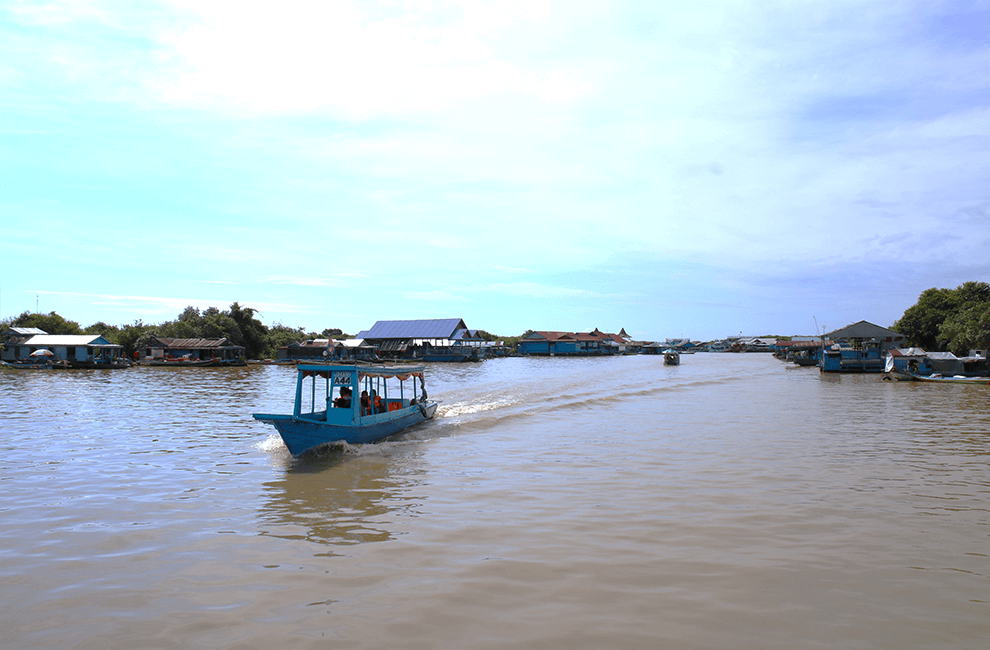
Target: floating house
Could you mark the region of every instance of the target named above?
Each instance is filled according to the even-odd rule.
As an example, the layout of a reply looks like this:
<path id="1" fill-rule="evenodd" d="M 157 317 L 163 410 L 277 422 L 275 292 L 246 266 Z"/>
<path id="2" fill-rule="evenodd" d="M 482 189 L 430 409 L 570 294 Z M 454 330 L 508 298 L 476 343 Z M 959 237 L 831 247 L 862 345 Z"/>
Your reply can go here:
<path id="1" fill-rule="evenodd" d="M 277 360 L 281 362 L 301 362 L 314 363 L 328 361 L 357 360 L 375 361 L 376 355 L 374 346 L 368 344 L 361 339 L 311 339 L 297 343 L 292 343 L 277 350 Z"/>
<path id="2" fill-rule="evenodd" d="M 276 357 L 278 361 L 289 362 L 313 362 L 324 361 L 330 358 L 336 358 L 337 341 L 331 339 L 311 339 L 300 342 L 294 342 L 277 350 Z"/>
<path id="3" fill-rule="evenodd" d="M 156 337 L 144 350 L 145 354 L 143 359 L 139 358 L 139 362 L 143 365 L 165 366 L 182 365 L 211 366 L 235 366 L 246 365 L 244 346 L 234 345 L 225 338 L 216 339 Z M 134 356 L 140 356 L 137 351 Z"/>
<path id="4" fill-rule="evenodd" d="M 775 342 L 773 355 L 783 361 L 793 362 L 800 366 L 820 366 L 822 348 L 831 343 L 823 344 L 821 340 L 810 337 L 796 337 L 790 340 L 779 339 Z"/>
<path id="5" fill-rule="evenodd" d="M 31 327 L 12 327 L 4 332 L 3 339 L 4 346 L 8 349 L 16 345 L 23 343 L 34 336 L 41 335 L 47 335 L 48 333 L 42 329 Z"/>
<path id="6" fill-rule="evenodd" d="M 835 343 L 823 350 L 820 366 L 821 372 L 884 372 L 885 358 L 890 350 L 900 348 L 905 340 L 904 336 L 892 330 L 864 321 L 863 320 L 825 335 Z"/>
<path id="7" fill-rule="evenodd" d="M 493 346 L 479 337 L 477 330 L 469 330 L 461 318 L 450 319 L 377 321 L 371 329 L 358 333 L 355 338 L 363 340 L 365 344 L 373 346 L 379 357 L 389 359 L 414 359 L 422 361 L 479 361 L 489 357 Z"/>
<path id="8" fill-rule="evenodd" d="M 932 374 L 932 369 L 927 353 L 923 348 L 897 348 L 890 350 L 886 356 L 884 370 L 886 379 L 906 377 L 910 379 L 912 375 L 927 376 Z"/>
<path id="9" fill-rule="evenodd" d="M 533 331 L 527 334 L 518 341 L 517 352 L 523 355 L 554 356 L 598 356 L 623 354 L 627 352 L 628 337 L 623 330 L 620 334 L 600 332 L 597 328 L 589 333 L 576 333 L 556 331 Z"/>
<path id="10" fill-rule="evenodd" d="M 122 346 L 111 343 L 102 336 L 90 334 L 80 335 L 61 335 L 35 334 L 26 336 L 22 333 L 11 336 L 2 357 L 4 361 L 15 362 L 29 358 L 37 352 L 46 350 L 52 354 L 48 357 L 53 363 L 70 368 L 117 368 L 126 367 L 126 363 L 122 358 Z M 15 329 L 35 329 L 33 328 L 11 328 Z"/>
<path id="11" fill-rule="evenodd" d="M 887 378 L 906 378 L 911 379 L 917 376 L 923 377 L 933 375 L 950 377 L 954 376 L 981 377 L 990 375 L 987 357 L 977 355 L 975 349 L 966 357 L 958 357 L 950 352 L 927 352 L 921 348 L 891 349 L 886 357 L 885 370 L 888 374 Z"/>

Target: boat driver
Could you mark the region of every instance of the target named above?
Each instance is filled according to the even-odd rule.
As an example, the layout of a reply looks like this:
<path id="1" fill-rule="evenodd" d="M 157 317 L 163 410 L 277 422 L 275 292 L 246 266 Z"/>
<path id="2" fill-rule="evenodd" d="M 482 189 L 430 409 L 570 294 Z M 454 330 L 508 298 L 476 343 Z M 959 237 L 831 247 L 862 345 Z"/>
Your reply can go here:
<path id="1" fill-rule="evenodd" d="M 334 400 L 334 406 L 341 408 L 351 408 L 351 396 L 352 392 L 349 387 L 343 386 L 340 390 L 340 396 Z"/>

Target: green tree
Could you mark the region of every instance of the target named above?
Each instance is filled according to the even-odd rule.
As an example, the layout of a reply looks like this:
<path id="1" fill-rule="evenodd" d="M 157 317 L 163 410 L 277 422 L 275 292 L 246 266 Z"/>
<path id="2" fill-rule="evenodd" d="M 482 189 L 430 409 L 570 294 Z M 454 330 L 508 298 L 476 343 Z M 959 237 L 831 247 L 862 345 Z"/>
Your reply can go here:
<path id="1" fill-rule="evenodd" d="M 244 345 L 246 357 L 254 359 L 258 357 L 265 350 L 267 328 L 253 316 L 257 311 L 248 307 L 242 307 L 235 301 L 226 313 L 235 324 L 237 329 L 236 338 L 231 337 L 231 341 L 238 345 Z"/>
<path id="2" fill-rule="evenodd" d="M 84 328 L 83 332 L 86 334 L 92 334 L 99 335 L 111 342 L 116 343 L 116 338 L 119 333 L 120 328 L 108 324 L 102 321 L 100 321 Z"/>
<path id="3" fill-rule="evenodd" d="M 26 311 L 14 319 L 11 324 L 12 327 L 32 327 L 40 329 L 51 335 L 77 335 L 84 334 L 84 332 L 78 323 L 64 318 L 53 311 L 48 314 L 31 313 Z"/>
<path id="4" fill-rule="evenodd" d="M 990 301 L 975 303 L 948 317 L 940 326 L 939 341 L 957 356 L 966 356 L 971 349 L 985 349 L 990 348 Z"/>
<path id="5" fill-rule="evenodd" d="M 151 325 L 146 325 L 140 320 L 136 320 L 133 324 L 122 326 L 116 336 L 116 338 L 113 342 L 122 346 L 124 355 L 128 358 L 132 358 L 135 350 L 140 350 L 138 342 L 150 332 L 154 330 L 155 326 Z"/>
<path id="6" fill-rule="evenodd" d="M 901 318 L 891 328 L 906 336 L 911 344 L 932 351 L 955 347 L 963 343 L 955 341 L 954 337 L 967 329 L 955 321 L 960 313 L 968 310 L 972 307 L 990 303 L 990 285 L 982 282 L 967 282 L 954 289 L 943 289 L 933 288 L 923 291 L 916 304 L 906 310 Z M 947 321 L 951 322 L 949 328 L 943 335 L 942 326 Z M 979 323 L 979 318 L 965 320 L 969 323 Z"/>
<path id="7" fill-rule="evenodd" d="M 267 329 L 266 335 L 265 346 L 261 354 L 261 358 L 275 359 L 277 355 L 277 351 L 280 347 L 284 347 L 292 343 L 298 343 L 313 337 L 309 336 L 303 327 L 293 329 L 280 323 L 276 323 L 273 327 Z"/>

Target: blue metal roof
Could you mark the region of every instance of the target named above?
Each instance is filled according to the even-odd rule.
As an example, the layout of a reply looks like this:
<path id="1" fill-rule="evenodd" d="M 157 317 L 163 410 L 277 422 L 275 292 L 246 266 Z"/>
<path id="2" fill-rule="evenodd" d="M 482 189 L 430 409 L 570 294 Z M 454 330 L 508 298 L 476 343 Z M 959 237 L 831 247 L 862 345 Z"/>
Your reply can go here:
<path id="1" fill-rule="evenodd" d="M 462 319 L 453 319 L 415 320 L 386 321 L 378 321 L 371 329 L 359 334 L 360 338 L 377 340 L 386 339 L 436 339 L 451 338 L 458 329 L 467 329 Z"/>

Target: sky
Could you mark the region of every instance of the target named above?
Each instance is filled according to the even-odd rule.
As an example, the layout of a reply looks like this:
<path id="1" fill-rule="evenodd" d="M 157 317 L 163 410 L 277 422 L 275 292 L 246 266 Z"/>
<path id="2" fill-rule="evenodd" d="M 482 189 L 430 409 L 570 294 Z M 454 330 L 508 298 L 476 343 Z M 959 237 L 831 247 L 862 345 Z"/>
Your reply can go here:
<path id="1" fill-rule="evenodd" d="M 333 1 L 82 0 L 0 1 L 0 319 L 38 310 L 87 324 L 173 321 L 187 306 L 226 308 L 236 300 L 266 324 L 356 333 L 380 320 L 462 318 L 469 327 L 509 337 L 536 330 L 626 332 L 639 339 L 815 334 L 864 319 L 888 327 L 927 289 L 990 279 L 990 2 L 804 0 L 599 2 Z"/>

